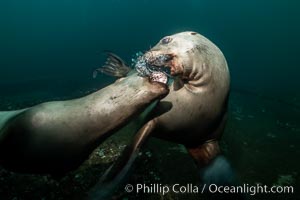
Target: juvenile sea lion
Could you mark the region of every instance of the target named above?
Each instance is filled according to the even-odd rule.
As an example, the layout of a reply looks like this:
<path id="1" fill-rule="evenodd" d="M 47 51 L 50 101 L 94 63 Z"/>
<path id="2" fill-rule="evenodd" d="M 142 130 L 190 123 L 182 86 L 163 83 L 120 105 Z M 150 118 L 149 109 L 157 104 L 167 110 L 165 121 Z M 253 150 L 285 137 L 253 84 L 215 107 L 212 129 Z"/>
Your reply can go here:
<path id="1" fill-rule="evenodd" d="M 102 180 L 98 185 L 98 189 L 112 180 L 117 179 L 124 174 L 133 160 L 142 145 L 149 135 L 185 145 L 188 151 L 195 161 L 200 169 L 206 169 L 200 176 L 202 180 L 207 182 L 211 181 L 208 173 L 211 173 L 211 169 L 216 169 L 215 159 L 220 152 L 218 141 L 221 136 L 225 126 L 230 83 L 230 76 L 226 60 L 220 49 L 208 39 L 198 33 L 187 31 L 164 37 L 151 49 L 141 57 L 142 62 L 137 62 L 138 65 L 143 64 L 143 67 L 137 66 L 138 71 L 146 74 L 154 70 L 169 69 L 170 73 L 174 80 L 170 87 L 170 91 L 168 95 L 158 103 L 157 107 L 153 111 L 154 114 L 160 112 L 164 113 L 156 117 L 145 124 L 135 137 L 133 142 L 125 150 L 122 158 L 113 165 L 110 171 L 106 173 Z M 168 105 L 172 103 L 172 108 L 167 112 L 161 112 L 170 106 Z M 97 193 L 97 185 L 92 191 Z M 207 168 L 212 163 L 212 168 Z M 223 159 L 220 157 L 220 163 Z M 146 68 L 143 69 L 144 64 Z"/>
<path id="2" fill-rule="evenodd" d="M 43 103 L 33 107 L 17 111 L 0 112 L 0 164 L 8 169 L 23 172 L 39 173 L 62 174 L 79 166 L 95 148 L 106 138 L 135 116 L 142 112 L 149 104 L 157 99 L 161 98 L 167 94 L 168 90 L 165 84 L 149 81 L 149 77 L 141 77 L 133 74 L 125 78 L 120 79 L 114 83 L 96 92 L 81 98 L 67 101 L 58 101 Z"/>

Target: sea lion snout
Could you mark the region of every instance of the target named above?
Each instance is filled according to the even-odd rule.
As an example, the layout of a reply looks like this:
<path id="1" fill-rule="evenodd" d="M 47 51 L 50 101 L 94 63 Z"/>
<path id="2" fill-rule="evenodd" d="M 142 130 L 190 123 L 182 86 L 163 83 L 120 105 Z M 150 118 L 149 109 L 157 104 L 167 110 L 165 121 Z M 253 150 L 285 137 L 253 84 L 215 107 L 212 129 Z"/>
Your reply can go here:
<path id="1" fill-rule="evenodd" d="M 173 53 L 165 53 L 161 51 L 156 51 L 152 50 L 152 51 L 147 52 L 144 56 L 147 63 L 152 66 L 161 67 L 168 65 L 168 64 L 175 56 L 175 54 Z"/>
<path id="2" fill-rule="evenodd" d="M 144 55 L 146 59 L 148 64 L 152 66 L 154 68 L 165 68 L 165 70 L 169 70 L 171 76 L 175 76 L 179 75 L 183 73 L 183 68 L 179 57 L 176 52 L 168 51 L 170 50 L 160 49 L 162 50 L 156 49 L 152 50 L 152 49 Z"/>
<path id="3" fill-rule="evenodd" d="M 150 76 L 148 79 L 148 80 L 151 85 L 151 90 L 153 93 L 157 93 L 158 94 L 158 98 L 161 99 L 168 95 L 169 93 L 169 88 L 167 84 L 160 82 L 151 80 Z"/>
<path id="4" fill-rule="evenodd" d="M 132 74 L 134 75 L 129 76 L 117 83 L 121 85 L 126 85 L 131 88 L 138 91 L 138 90 L 152 93 L 156 98 L 162 98 L 166 96 L 169 92 L 169 88 L 167 84 L 165 83 L 154 80 L 151 80 L 151 77 L 145 76 L 147 77 L 142 77 L 137 74 Z"/>

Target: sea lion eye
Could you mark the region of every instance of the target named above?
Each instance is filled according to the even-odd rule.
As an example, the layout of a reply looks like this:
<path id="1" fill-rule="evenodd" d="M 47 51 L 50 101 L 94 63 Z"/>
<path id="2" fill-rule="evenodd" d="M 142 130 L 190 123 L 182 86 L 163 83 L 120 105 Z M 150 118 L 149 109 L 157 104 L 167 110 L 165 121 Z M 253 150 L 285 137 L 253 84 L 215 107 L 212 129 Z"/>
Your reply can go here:
<path id="1" fill-rule="evenodd" d="M 170 37 L 166 37 L 162 39 L 161 42 L 163 44 L 167 44 L 171 42 L 172 40 L 172 38 Z"/>

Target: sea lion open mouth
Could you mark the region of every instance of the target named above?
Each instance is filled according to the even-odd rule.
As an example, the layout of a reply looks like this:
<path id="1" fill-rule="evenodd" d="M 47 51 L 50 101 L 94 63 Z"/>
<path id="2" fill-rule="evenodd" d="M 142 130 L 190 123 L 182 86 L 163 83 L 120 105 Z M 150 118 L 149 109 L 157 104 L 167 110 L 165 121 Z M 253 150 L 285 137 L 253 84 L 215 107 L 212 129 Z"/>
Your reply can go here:
<path id="1" fill-rule="evenodd" d="M 158 82 L 162 83 L 167 84 L 168 80 L 168 78 L 164 73 L 160 72 L 154 72 L 152 73 L 151 73 L 149 77 L 151 81 Z"/>
<path id="2" fill-rule="evenodd" d="M 151 70 L 164 72 L 168 77 L 172 77 L 182 74 L 183 70 L 182 64 L 181 63 L 177 54 L 169 52 L 167 52 L 159 50 L 151 50 L 147 52 L 143 55 L 143 56 Z"/>
<path id="3" fill-rule="evenodd" d="M 144 77 L 147 76 L 149 77 L 151 81 L 160 82 L 166 84 L 167 84 L 168 80 L 168 77 L 173 77 L 170 75 L 170 71 L 171 67 L 169 65 L 170 62 L 174 56 L 170 54 L 168 54 L 152 55 L 151 53 L 147 53 L 143 55 L 141 55 L 137 58 L 134 66 L 137 71 L 139 75 Z"/>

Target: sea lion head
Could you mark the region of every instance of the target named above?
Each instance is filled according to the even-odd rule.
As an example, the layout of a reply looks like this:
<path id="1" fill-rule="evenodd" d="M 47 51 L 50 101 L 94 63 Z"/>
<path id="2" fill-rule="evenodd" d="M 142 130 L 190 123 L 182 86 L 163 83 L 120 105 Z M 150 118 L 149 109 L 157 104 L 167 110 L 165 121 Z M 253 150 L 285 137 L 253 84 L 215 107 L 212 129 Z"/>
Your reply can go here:
<path id="1" fill-rule="evenodd" d="M 182 79 L 193 80 L 196 78 L 200 78 L 203 71 L 208 65 L 223 65 L 222 68 L 227 68 L 226 61 L 221 51 L 209 40 L 203 36 L 198 33 L 190 31 L 187 31 L 168 36 L 163 37 L 156 45 L 147 52 L 144 55 L 149 65 L 156 67 L 162 67 L 169 68 L 171 76 L 178 76 L 182 78 Z"/>

